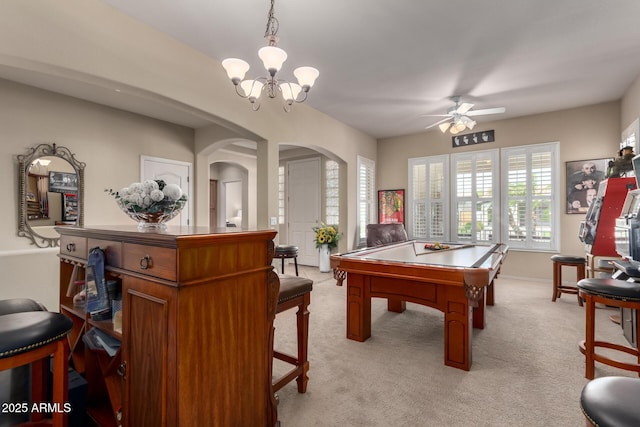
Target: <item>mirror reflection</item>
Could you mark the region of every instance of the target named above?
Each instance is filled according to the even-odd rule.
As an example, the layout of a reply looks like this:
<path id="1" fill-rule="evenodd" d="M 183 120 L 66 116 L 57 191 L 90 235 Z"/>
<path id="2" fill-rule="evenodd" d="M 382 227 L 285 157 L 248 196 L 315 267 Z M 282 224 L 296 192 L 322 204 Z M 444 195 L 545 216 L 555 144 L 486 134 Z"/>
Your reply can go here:
<path id="1" fill-rule="evenodd" d="M 77 161 L 72 153 L 67 148 L 46 144 L 41 144 L 19 157 L 20 189 L 19 193 L 20 219 L 18 235 L 26 237 L 39 247 L 58 246 L 59 242 L 59 234 L 55 231 L 54 226 L 63 226 L 82 225 L 82 205 L 83 185 L 82 181 L 85 164 Z"/>

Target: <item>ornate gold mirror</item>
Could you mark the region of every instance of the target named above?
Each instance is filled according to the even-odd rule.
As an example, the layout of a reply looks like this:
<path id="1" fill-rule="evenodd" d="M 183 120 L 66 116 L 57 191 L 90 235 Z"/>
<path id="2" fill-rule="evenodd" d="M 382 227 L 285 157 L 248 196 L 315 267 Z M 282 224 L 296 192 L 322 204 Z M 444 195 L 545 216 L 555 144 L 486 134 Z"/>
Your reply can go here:
<path id="1" fill-rule="evenodd" d="M 42 143 L 28 150 L 26 154 L 17 156 L 19 167 L 19 199 L 18 203 L 19 209 L 18 236 L 29 238 L 33 244 L 39 247 L 52 247 L 59 246 L 59 234 L 55 231 L 54 226 L 84 226 L 84 209 L 83 205 L 84 185 L 84 173 L 85 163 L 78 161 L 69 149 L 52 144 Z"/>

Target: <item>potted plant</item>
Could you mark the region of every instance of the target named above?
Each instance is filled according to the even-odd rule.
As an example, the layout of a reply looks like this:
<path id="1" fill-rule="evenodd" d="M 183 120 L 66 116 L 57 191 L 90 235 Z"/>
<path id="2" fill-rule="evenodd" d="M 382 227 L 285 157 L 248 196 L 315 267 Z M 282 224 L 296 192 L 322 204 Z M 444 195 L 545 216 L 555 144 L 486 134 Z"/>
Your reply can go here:
<path id="1" fill-rule="evenodd" d="M 319 267 L 321 272 L 330 272 L 330 261 L 329 257 L 332 249 L 336 247 L 341 236 L 337 229 L 337 226 L 332 225 L 328 225 L 322 222 L 320 222 L 318 226 L 312 227 L 315 234 L 314 242 L 316 247 L 320 252 Z"/>

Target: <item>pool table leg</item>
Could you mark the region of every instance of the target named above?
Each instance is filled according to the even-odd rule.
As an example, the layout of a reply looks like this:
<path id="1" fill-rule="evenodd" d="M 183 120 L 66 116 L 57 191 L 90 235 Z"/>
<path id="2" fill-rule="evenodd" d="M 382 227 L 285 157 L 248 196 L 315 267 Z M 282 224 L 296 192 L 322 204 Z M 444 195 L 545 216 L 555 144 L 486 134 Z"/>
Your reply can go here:
<path id="1" fill-rule="evenodd" d="M 387 299 L 388 311 L 392 312 L 401 313 L 405 311 L 406 309 L 406 301 L 394 298 L 389 298 Z"/>
<path id="2" fill-rule="evenodd" d="M 445 348 L 444 361 L 445 365 L 469 371 L 471 366 L 471 341 L 473 321 L 472 320 L 472 308 L 464 292 L 461 288 L 449 287 L 445 291 L 447 295 L 445 299 L 444 309 L 445 343 Z"/>
<path id="3" fill-rule="evenodd" d="M 369 282 L 370 278 L 362 275 L 349 273 L 347 283 L 347 332 L 347 338 L 357 341 L 363 342 L 371 336 L 371 297 L 369 289 Z"/>
<path id="4" fill-rule="evenodd" d="M 477 303 L 477 307 L 473 307 L 473 328 L 484 329 L 485 325 L 485 307 L 486 305 L 485 300 L 489 301 L 488 300 L 488 296 L 486 290 L 483 290 Z"/>

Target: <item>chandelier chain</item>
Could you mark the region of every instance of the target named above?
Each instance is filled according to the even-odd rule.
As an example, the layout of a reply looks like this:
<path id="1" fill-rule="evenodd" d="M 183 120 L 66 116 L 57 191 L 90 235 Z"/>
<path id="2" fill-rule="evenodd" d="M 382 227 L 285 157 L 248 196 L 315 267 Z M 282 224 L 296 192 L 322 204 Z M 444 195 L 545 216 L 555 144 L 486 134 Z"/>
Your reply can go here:
<path id="1" fill-rule="evenodd" d="M 279 27 L 279 22 L 274 15 L 274 8 L 275 0 L 271 0 L 271 4 L 270 8 L 264 37 L 269 41 L 269 46 L 275 46 L 278 40 L 277 34 Z"/>

